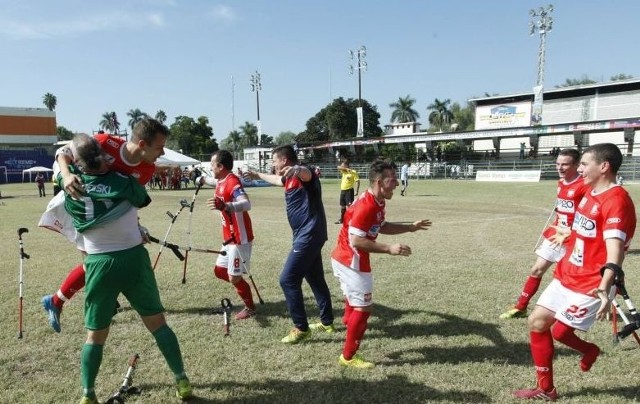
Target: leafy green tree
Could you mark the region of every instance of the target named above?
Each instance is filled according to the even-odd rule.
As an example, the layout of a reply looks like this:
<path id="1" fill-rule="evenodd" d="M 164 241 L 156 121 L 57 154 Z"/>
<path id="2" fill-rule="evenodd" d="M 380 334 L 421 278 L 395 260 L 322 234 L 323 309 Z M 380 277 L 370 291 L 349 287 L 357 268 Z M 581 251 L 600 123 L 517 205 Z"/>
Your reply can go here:
<path id="1" fill-rule="evenodd" d="M 401 97 L 395 102 L 388 104 L 393 110 L 391 117 L 391 122 L 405 123 L 410 122 L 416 122 L 419 117 L 419 114 L 413 107 L 416 101 L 408 95 L 403 98 Z"/>
<path id="2" fill-rule="evenodd" d="M 102 115 L 102 119 L 99 124 L 99 127 L 110 133 L 118 134 L 120 125 L 116 113 L 112 111 L 113 112 L 106 112 Z"/>
<path id="3" fill-rule="evenodd" d="M 296 134 L 294 132 L 288 131 L 284 131 L 286 132 L 282 132 L 275 137 L 274 144 L 277 146 L 289 144 L 293 144 L 294 143 L 296 138 Z"/>
<path id="4" fill-rule="evenodd" d="M 610 78 L 610 81 L 616 81 L 632 79 L 634 77 L 631 75 L 629 75 L 621 73 L 616 75 L 615 75 Z"/>
<path id="5" fill-rule="evenodd" d="M 243 148 L 256 146 L 258 143 L 258 130 L 257 126 L 247 120 L 239 129 L 240 129 L 241 136 L 240 143 Z"/>
<path id="6" fill-rule="evenodd" d="M 273 145 L 273 136 L 272 136 L 262 133 L 260 137 L 260 143 L 259 141 L 260 146 L 267 147 Z"/>
<path id="7" fill-rule="evenodd" d="M 155 116 L 155 119 L 159 121 L 160 123 L 164 123 L 167 119 L 166 113 L 162 110 L 158 110 Z"/>
<path id="8" fill-rule="evenodd" d="M 74 136 L 75 134 L 63 126 L 57 126 L 56 130 L 58 141 L 71 140 Z"/>
<path id="9" fill-rule="evenodd" d="M 563 84 L 557 85 L 556 84 L 555 88 L 561 88 L 575 86 L 582 85 L 595 84 L 596 82 L 595 80 L 591 79 L 585 75 L 583 75 L 582 78 L 578 79 L 571 79 L 567 78 Z"/>
<path id="10" fill-rule="evenodd" d="M 208 117 L 200 116 L 197 121 L 190 117 L 184 116 L 178 116 L 170 127 L 170 137 L 167 143 L 171 147 L 177 149 L 181 149 L 183 153 L 189 155 L 210 154 L 218 150 L 218 145 L 214 137 L 213 129 L 209 125 Z"/>
<path id="11" fill-rule="evenodd" d="M 235 159 L 239 159 L 239 154 L 242 149 L 241 142 L 241 136 L 240 131 L 234 130 L 229 133 L 227 137 L 220 142 L 220 148 L 229 151 L 233 154 Z"/>
<path id="12" fill-rule="evenodd" d="M 453 115 L 453 122 L 457 124 L 456 131 L 470 131 L 474 130 L 475 124 L 475 115 L 474 108 L 472 104 L 468 103 L 466 107 L 461 107 L 460 103 L 454 102 L 451 107 L 451 111 Z"/>
<path id="13" fill-rule="evenodd" d="M 43 97 L 43 103 L 49 111 L 54 111 L 57 105 L 57 98 L 56 96 L 52 94 L 47 92 Z"/>
<path id="14" fill-rule="evenodd" d="M 350 99 L 345 100 L 340 96 L 307 121 L 306 130 L 300 133 L 295 139 L 299 142 L 314 142 L 332 140 L 348 139 L 356 136 L 357 128 L 357 120 L 356 109 L 358 106 L 358 100 Z M 383 132 L 379 123 L 380 115 L 377 110 L 377 107 L 373 106 L 366 100 L 362 100 L 364 137 L 377 137 L 382 136 Z"/>
<path id="15" fill-rule="evenodd" d="M 450 125 L 453 120 L 453 113 L 449 109 L 450 99 L 440 100 L 436 98 L 433 103 L 427 106 L 427 111 L 431 111 L 429 114 L 428 119 L 432 129 L 439 131 L 443 131 L 449 129 Z"/>
<path id="16" fill-rule="evenodd" d="M 128 122 L 129 127 L 133 130 L 136 124 L 143 119 L 148 116 L 148 115 L 140 110 L 141 109 L 135 108 L 137 109 L 132 109 L 127 112 L 127 116 L 131 117 L 130 118 Z"/>

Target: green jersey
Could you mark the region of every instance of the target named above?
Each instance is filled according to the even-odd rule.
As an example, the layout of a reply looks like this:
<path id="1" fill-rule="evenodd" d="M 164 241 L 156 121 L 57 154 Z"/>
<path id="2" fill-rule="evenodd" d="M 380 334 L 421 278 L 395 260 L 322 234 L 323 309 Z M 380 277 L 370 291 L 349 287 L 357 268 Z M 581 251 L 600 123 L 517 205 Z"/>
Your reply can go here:
<path id="1" fill-rule="evenodd" d="M 77 168 L 70 166 L 71 172 L 80 176 L 83 182 L 84 194 L 81 199 L 76 200 L 65 194 L 65 209 L 73 219 L 73 224 L 77 231 L 81 233 L 88 229 L 119 218 L 133 207 L 140 208 L 148 205 L 152 201 L 144 187 L 138 183 L 136 179 L 114 172 L 97 175 L 82 174 Z M 60 173 L 55 180 L 59 186 L 63 188 L 63 181 Z"/>

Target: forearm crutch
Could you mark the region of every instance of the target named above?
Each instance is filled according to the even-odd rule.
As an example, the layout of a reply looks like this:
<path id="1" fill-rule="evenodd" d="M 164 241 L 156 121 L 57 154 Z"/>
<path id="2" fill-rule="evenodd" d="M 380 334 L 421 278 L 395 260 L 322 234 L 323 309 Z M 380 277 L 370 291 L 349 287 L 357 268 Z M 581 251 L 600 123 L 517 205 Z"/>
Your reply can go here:
<path id="1" fill-rule="evenodd" d="M 154 263 L 152 268 L 154 271 L 158 263 L 160 257 L 165 246 L 163 243 L 166 242 L 173 226 L 176 220 L 180 213 L 184 208 L 189 207 L 189 204 L 186 199 L 180 200 L 180 207 L 174 215 L 169 210 L 165 213 L 170 217 L 171 221 L 167 231 L 165 235 L 159 251 L 157 255 Z"/>
<path id="2" fill-rule="evenodd" d="M 124 404 L 128 395 L 137 395 L 141 394 L 141 389 L 137 387 L 132 386 L 133 382 L 133 377 L 139 358 L 139 354 L 134 354 L 129 358 L 128 363 L 128 368 L 124 378 L 123 382 L 118 391 L 111 396 L 106 402 L 106 404 Z"/>
<path id="3" fill-rule="evenodd" d="M 628 335 L 633 334 L 635 340 L 640 346 L 640 337 L 637 335 L 636 330 L 640 329 L 640 316 L 629 296 L 623 280 L 618 280 L 615 284 L 620 293 L 629 311 L 630 316 L 634 319 L 632 323 L 627 316 L 626 316 L 618 303 L 613 298 L 614 305 L 618 313 L 625 324 L 622 330 L 616 333 L 617 339 L 625 339 Z"/>
<path id="4" fill-rule="evenodd" d="M 539 236 L 534 247 L 534 252 L 538 249 L 541 242 L 544 236 L 543 236 L 545 231 L 548 227 L 554 218 L 556 214 L 557 210 L 557 201 L 555 201 L 554 204 L 553 208 L 544 226 L 541 231 Z"/>
<path id="5" fill-rule="evenodd" d="M 230 317 L 231 311 L 233 307 L 231 302 L 229 298 L 222 298 L 221 303 L 223 318 L 223 328 L 225 337 L 230 336 Z"/>
<path id="6" fill-rule="evenodd" d="M 188 259 L 189 252 L 192 248 L 191 247 L 192 243 L 191 232 L 192 218 L 192 214 L 196 198 L 198 193 L 202 186 L 202 184 L 198 184 L 189 206 L 189 218 L 187 232 L 188 247 L 185 251 L 185 258 L 183 268 L 182 284 L 186 284 L 186 275 Z"/>
<path id="7" fill-rule="evenodd" d="M 28 232 L 28 228 L 19 228 L 17 232 L 19 241 L 20 262 L 19 269 L 19 322 L 18 339 L 21 339 L 23 336 L 23 288 L 24 284 L 23 271 L 23 263 L 25 259 L 29 259 L 31 257 L 26 253 L 24 251 L 23 241 L 22 238 L 22 234 Z"/>

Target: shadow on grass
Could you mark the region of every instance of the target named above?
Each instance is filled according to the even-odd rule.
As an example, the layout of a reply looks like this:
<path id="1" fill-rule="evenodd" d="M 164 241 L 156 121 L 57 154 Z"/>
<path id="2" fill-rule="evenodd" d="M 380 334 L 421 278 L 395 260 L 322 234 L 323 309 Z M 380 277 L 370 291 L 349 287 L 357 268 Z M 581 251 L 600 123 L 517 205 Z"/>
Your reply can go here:
<path id="1" fill-rule="evenodd" d="M 303 401 L 316 402 L 359 403 L 379 403 L 400 402 L 407 404 L 443 401 L 452 402 L 487 403 L 492 399 L 479 391 L 445 390 L 439 390 L 417 383 L 409 381 L 407 377 L 400 375 L 390 375 L 384 380 L 365 381 L 360 379 L 353 379 L 348 376 L 350 369 L 343 369 L 344 376 L 322 381 L 302 381 L 298 382 L 286 380 L 270 379 L 260 382 L 243 383 L 233 382 L 225 382 L 205 384 L 193 383 L 195 396 L 188 403 L 298 403 Z M 216 400 L 197 397 L 199 391 L 206 389 L 214 391 L 221 390 L 232 393 L 235 397 Z M 154 387 L 150 383 L 147 388 Z"/>
<path id="2" fill-rule="evenodd" d="M 260 304 L 256 302 L 256 308 L 257 314 L 252 320 L 258 323 L 260 327 L 268 327 L 271 323 L 270 319 L 274 317 L 283 318 L 289 318 L 286 304 L 284 300 L 273 302 L 265 302 L 265 304 Z M 212 301 L 211 306 L 205 307 L 192 307 L 181 309 L 168 309 L 167 313 L 178 313 L 195 314 L 203 316 L 221 316 L 223 311 L 220 299 L 216 299 Z M 237 295 L 228 295 L 231 301 L 233 306 L 231 311 L 232 321 L 237 321 L 232 318 L 236 313 L 243 309 L 244 306 Z"/>
<path id="3" fill-rule="evenodd" d="M 640 399 L 640 386 L 631 386 L 622 388 L 616 387 L 603 389 L 595 388 L 583 388 L 579 390 L 560 394 L 562 398 L 579 398 L 584 396 L 605 395 L 618 396 L 628 402 L 635 402 Z"/>

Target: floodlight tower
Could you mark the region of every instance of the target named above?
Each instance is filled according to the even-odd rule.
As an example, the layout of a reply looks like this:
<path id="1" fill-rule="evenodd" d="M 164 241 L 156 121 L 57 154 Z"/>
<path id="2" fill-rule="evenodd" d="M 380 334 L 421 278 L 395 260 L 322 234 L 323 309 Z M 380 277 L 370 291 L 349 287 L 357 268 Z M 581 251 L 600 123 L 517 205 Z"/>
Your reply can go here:
<path id="1" fill-rule="evenodd" d="M 358 50 L 349 50 L 350 57 L 352 61 L 356 60 L 357 62 L 354 67 L 354 64 L 349 65 L 349 74 L 353 74 L 356 69 L 358 72 L 358 119 L 357 136 L 362 138 L 363 134 L 363 119 L 362 112 L 361 81 L 361 72 L 367 70 L 367 63 L 364 59 L 366 56 L 366 48 L 363 44 Z"/>
<path id="2" fill-rule="evenodd" d="M 251 91 L 256 93 L 257 117 L 258 146 L 261 142 L 261 125 L 260 118 L 259 97 L 259 93 L 261 89 L 261 76 L 257 70 L 254 74 L 251 75 L 250 82 Z"/>
<path id="3" fill-rule="evenodd" d="M 546 34 L 552 30 L 553 20 L 551 14 L 553 11 L 553 5 L 549 4 L 546 8 L 530 9 L 529 14 L 534 20 L 529 22 L 530 36 L 538 32 L 540 36 L 540 44 L 538 58 L 538 72 L 536 86 L 534 89 L 534 110 L 532 116 L 533 124 L 540 124 L 542 116 L 542 99 L 544 83 L 545 50 L 546 42 Z"/>

